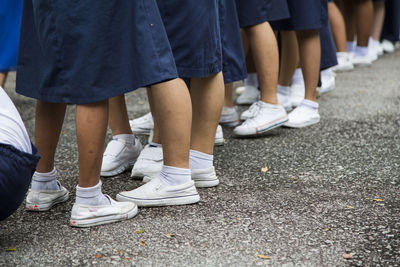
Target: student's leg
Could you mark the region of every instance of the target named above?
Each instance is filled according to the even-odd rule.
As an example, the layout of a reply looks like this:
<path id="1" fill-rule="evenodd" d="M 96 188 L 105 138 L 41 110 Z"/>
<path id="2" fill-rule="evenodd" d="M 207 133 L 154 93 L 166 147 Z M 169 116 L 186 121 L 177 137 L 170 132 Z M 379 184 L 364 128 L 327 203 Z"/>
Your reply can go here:
<path id="1" fill-rule="evenodd" d="M 316 95 L 317 97 L 316 89 L 318 84 L 320 68 L 320 61 L 321 53 L 320 40 L 318 30 L 307 30 L 303 31 L 296 31 L 299 45 L 300 58 L 300 62 L 303 74 L 305 85 L 305 99 L 316 102 Z"/>
<path id="2" fill-rule="evenodd" d="M 385 16 L 385 1 L 379 1 L 373 3 L 374 9 L 374 14 L 373 25 L 371 35 L 373 39 L 373 40 L 378 41 L 380 40 L 381 34 L 383 27 Z"/>
<path id="3" fill-rule="evenodd" d="M 110 127 L 112 131 L 112 136 L 123 134 L 133 134 L 129 124 L 129 120 L 127 112 L 126 104 L 124 95 L 120 95 L 109 99 L 108 103 L 109 107 L 109 117 L 108 122 Z"/>
<path id="4" fill-rule="evenodd" d="M 157 123 L 154 119 L 154 124 L 153 133 L 152 142 L 156 144 L 161 144 L 161 142 L 160 131 Z M 150 108 L 151 113 L 154 114 L 154 110 L 155 104 L 154 102 L 152 90 L 149 88 L 147 88 L 147 92 L 148 100 Z"/>
<path id="5" fill-rule="evenodd" d="M 368 40 L 370 36 L 372 27 L 373 19 L 373 5 L 372 0 L 355 0 L 356 4 L 357 28 L 357 46 L 362 47 L 367 47 L 368 45 Z"/>
<path id="6" fill-rule="evenodd" d="M 3 87 L 4 89 L 6 79 L 7 77 L 7 73 L 0 72 L 0 87 Z"/>
<path id="7" fill-rule="evenodd" d="M 346 43 L 346 28 L 344 20 L 342 14 L 334 2 L 329 2 L 328 4 L 328 8 L 329 20 L 331 27 L 337 51 L 338 52 L 347 52 Z"/>
<path id="8" fill-rule="evenodd" d="M 205 78 L 195 78 L 191 79 L 190 93 L 191 97 L 193 113 L 192 119 L 191 140 L 191 149 L 207 154 L 212 155 L 213 153 L 215 135 L 223 104 L 224 94 L 224 86 L 222 73 L 218 73 Z"/>
<path id="9" fill-rule="evenodd" d="M 299 63 L 299 52 L 297 39 L 295 31 L 280 31 L 281 41 L 281 57 L 280 66 L 279 81 L 279 85 L 289 87 L 294 73 Z"/>
<path id="10" fill-rule="evenodd" d="M 233 98 L 233 83 L 227 83 L 229 84 L 225 84 L 224 104 L 225 107 L 233 108 L 234 107 Z"/>
<path id="11" fill-rule="evenodd" d="M 346 33 L 347 46 L 346 48 L 348 52 L 354 52 L 355 47 L 353 43 L 355 39 L 356 31 L 356 27 L 355 4 L 353 0 L 342 0 L 341 3 L 346 29 L 345 27 Z"/>

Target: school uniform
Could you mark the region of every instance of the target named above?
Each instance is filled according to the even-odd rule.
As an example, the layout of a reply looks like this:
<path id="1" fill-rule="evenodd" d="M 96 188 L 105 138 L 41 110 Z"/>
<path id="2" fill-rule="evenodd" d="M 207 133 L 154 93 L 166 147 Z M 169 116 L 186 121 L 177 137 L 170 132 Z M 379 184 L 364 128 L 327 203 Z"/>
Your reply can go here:
<path id="1" fill-rule="evenodd" d="M 290 18 L 272 22 L 274 30 L 281 30 L 285 31 L 294 30 L 296 31 L 301 30 L 305 30 L 320 29 L 327 26 L 328 20 L 327 0 L 287 0 L 287 2 L 290 14 Z"/>
<path id="2" fill-rule="evenodd" d="M 237 13 L 236 5 L 235 0 L 219 0 L 219 19 L 221 32 L 222 54 L 223 64 L 222 68 L 225 84 L 245 79 L 247 76 L 246 64 L 245 59 L 240 32 L 240 28 Z"/>
<path id="3" fill-rule="evenodd" d="M 0 201 L 3 205 L 0 205 L 0 221 L 8 217 L 18 208 L 24 199 L 30 184 L 33 173 L 39 160 L 39 156 L 37 151 L 30 141 L 29 137 L 21 118 L 17 110 L 10 99 L 0 86 Z"/>
<path id="4" fill-rule="evenodd" d="M 400 40 L 400 1 L 396 0 L 387 0 L 385 3 L 385 18 L 381 36 L 381 40 L 385 39 L 390 41 L 395 42 Z"/>
<path id="5" fill-rule="evenodd" d="M 217 0 L 204 0 L 199 2 L 183 0 L 157 0 L 158 7 L 171 45 L 179 77 L 184 78 L 200 78 L 207 77 L 213 74 L 221 72 L 222 68 L 222 58 L 221 41 Z"/>
<path id="6" fill-rule="evenodd" d="M 56 0 L 52 1 L 42 0 L 25 0 L 23 8 L 20 47 L 17 70 L 17 92 L 26 96 L 49 102 L 80 104 L 96 102 L 129 92 L 138 88 L 178 77 L 173 56 L 155 0 L 115 1 L 97 0 L 75 1 Z"/>
<path id="7" fill-rule="evenodd" d="M 238 14 L 240 26 L 242 28 L 259 24 L 268 21 L 268 22 L 273 21 L 284 19 L 289 17 L 290 15 L 286 1 L 287 0 L 236 0 Z"/>
<path id="8" fill-rule="evenodd" d="M 2 0 L 0 10 L 0 72 L 7 72 L 16 68 L 18 51 L 19 35 L 20 24 L 22 12 L 22 0 Z"/>

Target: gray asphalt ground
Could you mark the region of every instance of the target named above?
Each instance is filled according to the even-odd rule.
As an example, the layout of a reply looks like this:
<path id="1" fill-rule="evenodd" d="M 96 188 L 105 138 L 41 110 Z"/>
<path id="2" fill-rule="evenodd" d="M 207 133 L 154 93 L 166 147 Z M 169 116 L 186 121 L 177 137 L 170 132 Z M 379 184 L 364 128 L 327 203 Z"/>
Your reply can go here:
<path id="1" fill-rule="evenodd" d="M 138 216 L 129 221 L 87 229 L 76 229 L 68 226 L 73 197 L 66 203 L 58 205 L 48 212 L 39 213 L 27 212 L 22 207 L 8 219 L 0 223 L 0 266 L 39 265 L 43 266 L 80 265 L 193 266 L 251 266 L 255 265 L 286 266 L 400 266 L 400 50 L 394 54 L 386 55 L 372 66 L 337 75 L 336 90 L 319 98 L 321 119 L 319 124 L 303 129 L 278 128 L 261 138 L 251 139 L 233 139 L 231 128 L 224 129 L 226 144 L 215 149 L 215 164 L 221 183 L 217 188 L 200 189 L 201 201 L 198 205 L 140 209 Z M 62 184 L 74 194 L 78 173 L 77 150 L 74 123 L 74 108 L 70 107 L 59 144 L 56 162 Z M 34 121 L 34 101 L 14 94 L 13 76 L 7 84 L 7 90 L 20 111 L 32 137 Z M 142 182 L 130 178 L 128 172 L 113 178 L 103 179 L 104 191 L 114 197 L 119 191 L 138 187 Z M 127 95 L 131 119 L 142 115 L 148 111 L 144 89 Z M 269 168 L 265 173 L 260 170 L 265 167 Z M 262 260 L 258 255 L 269 256 Z"/>

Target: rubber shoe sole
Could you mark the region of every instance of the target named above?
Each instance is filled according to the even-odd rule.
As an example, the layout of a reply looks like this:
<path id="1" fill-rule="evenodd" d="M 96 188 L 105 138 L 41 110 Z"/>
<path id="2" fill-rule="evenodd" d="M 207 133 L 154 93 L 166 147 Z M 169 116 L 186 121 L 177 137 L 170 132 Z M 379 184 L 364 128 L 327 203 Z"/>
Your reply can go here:
<path id="1" fill-rule="evenodd" d="M 130 219 L 134 217 L 135 217 L 138 212 L 138 206 L 134 206 L 136 207 L 129 212 L 125 214 L 119 215 L 113 215 L 107 216 L 88 219 L 78 220 L 71 219 L 70 222 L 70 226 L 74 227 L 78 227 L 82 228 L 95 226 L 117 222 Z"/>
<path id="2" fill-rule="evenodd" d="M 306 123 L 297 124 L 293 123 L 286 123 L 283 125 L 284 127 L 295 128 L 301 128 L 313 125 L 319 123 L 320 119 L 321 118 L 317 118 L 306 122 Z"/>
<path id="3" fill-rule="evenodd" d="M 107 171 L 101 171 L 100 176 L 107 177 L 115 176 L 120 174 L 132 168 L 133 167 L 135 162 L 130 162 L 126 163 L 113 170 Z"/>
<path id="4" fill-rule="evenodd" d="M 26 209 L 30 211 L 47 211 L 51 209 L 54 205 L 67 201 L 69 198 L 69 193 L 67 190 L 66 194 L 65 194 L 50 202 L 43 203 L 39 204 L 31 203 L 27 202 L 26 205 Z"/>
<path id="5" fill-rule="evenodd" d="M 256 133 L 248 134 L 238 134 L 234 133 L 234 136 L 237 137 L 255 137 L 263 134 L 271 130 L 285 125 L 288 121 L 287 116 L 285 119 L 275 123 L 272 125 L 268 126 L 265 128 L 258 130 L 257 128 Z"/>
<path id="6" fill-rule="evenodd" d="M 115 198 L 119 201 L 128 201 L 136 203 L 139 207 L 149 207 L 166 206 L 183 205 L 194 204 L 199 202 L 201 197 L 197 194 L 185 196 L 177 197 L 162 198 L 156 199 L 144 199 L 128 197 L 124 196 L 125 195 L 118 194 Z"/>

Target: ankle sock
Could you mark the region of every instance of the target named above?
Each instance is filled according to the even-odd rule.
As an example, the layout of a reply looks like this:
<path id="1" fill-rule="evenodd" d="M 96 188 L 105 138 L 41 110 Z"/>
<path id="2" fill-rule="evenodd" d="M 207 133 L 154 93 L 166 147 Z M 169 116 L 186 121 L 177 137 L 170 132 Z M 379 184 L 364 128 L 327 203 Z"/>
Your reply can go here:
<path id="1" fill-rule="evenodd" d="M 277 90 L 278 93 L 282 95 L 289 96 L 290 94 L 290 86 L 286 86 L 278 85 Z"/>
<path id="2" fill-rule="evenodd" d="M 43 173 L 35 172 L 32 178 L 31 189 L 34 190 L 59 190 L 61 189 L 57 181 L 57 172 L 55 168 L 50 172 L 46 173 Z"/>
<path id="3" fill-rule="evenodd" d="M 194 150 L 190 150 L 189 161 L 189 165 L 190 169 L 205 169 L 209 168 L 213 166 L 213 155 L 208 154 L 198 151 Z"/>
<path id="4" fill-rule="evenodd" d="M 296 69 L 293 75 L 292 80 L 292 84 L 299 83 L 304 83 L 304 77 L 303 79 L 302 69 L 300 68 L 296 68 Z"/>
<path id="5" fill-rule="evenodd" d="M 167 186 L 171 186 L 178 185 L 185 183 L 191 180 L 191 171 L 190 169 L 180 168 L 163 165 L 159 178 L 162 184 Z"/>
<path id="6" fill-rule="evenodd" d="M 258 80 L 258 76 L 257 73 L 249 73 L 247 78 L 245 79 L 244 80 L 244 85 L 247 86 L 253 86 L 258 88 L 259 84 Z"/>
<path id="7" fill-rule="evenodd" d="M 87 187 L 83 188 L 78 185 L 76 188 L 76 203 L 78 204 L 89 205 L 94 206 L 109 205 L 111 204 L 109 198 L 107 198 L 102 192 L 101 190 L 102 184 L 100 180 L 99 183 L 96 185 L 92 187 Z"/>
<path id="8" fill-rule="evenodd" d="M 319 106 L 320 105 L 316 102 L 310 100 L 304 99 L 303 99 L 301 103 L 301 106 L 314 110 L 317 110 Z"/>
<path id="9" fill-rule="evenodd" d="M 346 46 L 347 52 L 354 52 L 355 47 L 355 43 L 352 41 L 346 41 Z"/>
<path id="10" fill-rule="evenodd" d="M 356 47 L 354 51 L 354 55 L 359 57 L 363 57 L 368 55 L 368 46 L 366 47 L 356 46 Z"/>
<path id="11" fill-rule="evenodd" d="M 120 135 L 115 135 L 114 134 L 113 139 L 122 139 L 127 143 L 125 144 L 131 145 L 135 145 L 135 135 L 133 134 L 118 134 Z"/>

